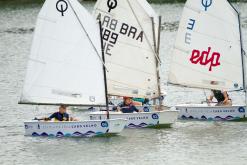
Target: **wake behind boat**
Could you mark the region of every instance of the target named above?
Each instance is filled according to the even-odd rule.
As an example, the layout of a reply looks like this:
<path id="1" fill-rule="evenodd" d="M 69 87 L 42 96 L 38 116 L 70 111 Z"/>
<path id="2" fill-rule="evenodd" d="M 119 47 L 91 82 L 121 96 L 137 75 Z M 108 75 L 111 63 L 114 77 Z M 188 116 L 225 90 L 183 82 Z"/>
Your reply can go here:
<path id="1" fill-rule="evenodd" d="M 108 94 L 111 96 L 129 96 L 127 97 L 158 99 L 162 96 L 160 84 L 160 60 L 159 56 L 160 40 L 160 33 L 161 17 L 158 16 L 146 0 L 121 0 L 114 4 L 112 1 L 114 8 L 110 6 L 109 1 L 102 0 L 98 0 L 94 9 L 94 15 L 101 22 L 102 28 L 102 37 L 104 42 L 105 62 L 107 69 L 107 80 Z M 158 111 L 150 112 L 126 113 L 110 112 L 110 118 L 124 118 L 128 120 L 127 127 L 142 127 L 172 125 L 177 119 L 178 111 L 163 110 L 160 100 L 159 103 L 155 105 Z M 104 112 L 94 112 L 90 114 L 91 119 L 104 119 L 105 117 Z"/>
<path id="2" fill-rule="evenodd" d="M 77 0 L 46 0 L 38 16 L 31 52 L 27 69 L 27 73 L 21 98 L 20 104 L 43 105 L 57 105 L 80 106 L 106 106 L 107 98 L 107 94 L 105 76 L 105 70 L 101 48 L 100 26 L 96 21 L 80 4 Z M 113 134 L 117 134 L 121 132 L 126 124 L 126 119 L 105 119 L 107 120 L 75 121 L 64 121 L 60 122 L 52 121 L 30 121 L 24 122 L 25 128 L 25 135 L 42 136 L 54 136 L 59 137 L 63 136 L 90 137 L 100 135 Z"/>
<path id="3" fill-rule="evenodd" d="M 180 23 L 176 41 L 174 48 L 173 57 L 170 70 L 169 79 L 170 84 L 193 88 L 217 90 L 232 91 L 246 92 L 245 58 L 242 43 L 241 29 L 239 15 L 238 11 L 226 0 L 209 1 L 212 2 L 206 5 L 205 6 L 204 1 L 192 0 L 187 0 Z M 246 105 L 221 106 L 217 106 L 214 104 L 187 104 L 183 105 L 177 105 L 176 109 L 180 111 L 179 117 L 183 119 L 217 120 L 233 120 L 245 118 L 246 112 Z M 224 97 L 222 93 L 220 97 Z"/>

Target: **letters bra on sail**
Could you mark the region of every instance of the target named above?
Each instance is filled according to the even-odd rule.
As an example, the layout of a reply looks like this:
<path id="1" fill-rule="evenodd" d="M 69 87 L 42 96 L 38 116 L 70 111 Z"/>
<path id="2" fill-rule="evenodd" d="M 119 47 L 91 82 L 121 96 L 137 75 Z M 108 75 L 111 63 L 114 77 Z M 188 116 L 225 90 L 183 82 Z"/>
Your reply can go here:
<path id="1" fill-rule="evenodd" d="M 154 43 L 157 42 L 158 28 L 158 17 L 146 0 L 98 0 L 95 6 L 94 14 L 97 19 L 101 21 L 103 29 L 103 32 L 102 36 L 104 41 L 104 48 L 106 64 L 108 70 L 107 75 L 108 92 L 110 95 L 125 96 L 142 97 L 149 98 L 158 96 L 158 89 L 156 59 L 156 52 L 154 47 Z M 154 18 L 156 41 L 154 41 L 152 26 L 153 25 L 151 17 Z"/>

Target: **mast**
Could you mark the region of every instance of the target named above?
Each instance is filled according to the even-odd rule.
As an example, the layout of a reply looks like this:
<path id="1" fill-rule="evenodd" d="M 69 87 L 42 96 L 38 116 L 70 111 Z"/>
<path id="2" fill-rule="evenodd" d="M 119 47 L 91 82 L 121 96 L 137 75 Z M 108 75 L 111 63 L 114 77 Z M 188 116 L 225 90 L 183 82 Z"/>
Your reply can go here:
<path id="1" fill-rule="evenodd" d="M 102 58 L 104 63 L 103 66 L 104 81 L 105 91 L 106 106 L 107 110 L 106 108 L 107 112 L 107 119 L 110 119 L 109 112 L 109 107 L 108 92 L 107 83 L 106 74 L 105 59 L 104 49 L 103 42 L 102 33 L 103 35 L 102 29 L 103 31 L 101 22 L 99 19 L 100 36 L 101 40 L 101 44 Z"/>
<path id="2" fill-rule="evenodd" d="M 154 19 L 155 18 L 151 17 L 152 25 L 153 36 L 154 44 L 154 48 L 156 53 L 158 57 L 158 59 L 156 58 L 155 57 L 156 61 L 156 70 L 157 78 L 158 88 L 159 104 L 159 109 L 161 109 L 161 93 L 160 80 L 159 65 L 159 60 L 158 62 L 159 56 L 160 40 L 160 35 L 161 29 L 160 31 L 161 22 L 161 18 L 159 15 L 159 23 L 158 38 L 158 44 L 156 44 L 155 26 Z M 156 105 L 156 102 L 155 103 Z"/>
<path id="3" fill-rule="evenodd" d="M 107 78 L 108 96 L 125 96 L 145 98 L 158 98 L 157 76 L 156 61 L 156 57 L 160 63 L 160 61 L 157 57 L 156 51 L 157 47 L 154 49 L 153 35 L 151 17 L 155 18 L 156 47 L 157 45 L 158 18 L 155 12 L 147 1 L 129 0 L 118 1 L 118 6 L 109 13 L 107 5 L 104 0 L 98 0 L 95 6 L 94 15 L 97 19 L 101 19 L 102 23 L 103 38 L 109 36 L 108 41 L 104 40 L 104 45 L 105 61 L 108 67 L 112 68 L 111 72 L 107 72 Z M 113 22 L 108 24 L 103 23 L 106 19 L 113 20 Z M 125 17 L 121 14 L 125 12 Z M 137 77 L 133 79 L 129 77 Z M 122 75 L 120 79 L 118 76 Z"/>
<path id="4" fill-rule="evenodd" d="M 107 119 L 109 119 L 109 107 L 108 92 L 107 84 L 106 75 L 105 57 L 104 54 L 103 42 L 102 33 L 101 21 L 99 21 L 100 34 L 101 42 L 102 60 L 100 57 L 100 59 L 103 63 L 103 69 L 104 79 L 105 95 L 106 104 L 107 112 Z M 78 17 L 78 16 L 72 6 L 69 1 L 68 1 L 71 7 L 74 12 L 74 13 L 76 16 L 84 31 L 86 32 L 87 36 L 89 39 L 93 47 L 97 54 L 98 54 L 97 50 L 94 45 L 91 39 L 88 34 L 83 25 Z"/>
<path id="5" fill-rule="evenodd" d="M 247 98 L 246 83 L 246 73 L 245 58 L 245 53 L 243 47 L 242 31 L 241 27 L 241 23 L 240 14 L 232 4 L 228 1 L 228 2 L 235 11 L 236 12 L 238 16 L 239 28 L 240 37 L 241 53 L 242 68 L 243 84 L 243 89 L 245 93 L 245 103 L 247 106 Z"/>
<path id="6" fill-rule="evenodd" d="M 93 48 L 97 54 L 99 58 L 103 64 L 104 65 L 105 65 L 104 60 L 103 62 L 99 54 L 98 53 L 98 52 L 92 41 L 92 40 L 89 35 L 82 23 L 78 16 L 76 12 L 72 6 L 69 0 L 68 1 L 68 2 L 77 19 L 82 28 L 86 34 L 86 35 L 88 38 L 90 42 L 93 47 Z"/>
<path id="7" fill-rule="evenodd" d="M 195 0 L 188 0 L 184 8 L 183 14 L 180 23 L 173 51 L 173 55 L 169 75 L 168 81 L 170 84 L 193 88 L 208 89 L 225 89 L 228 91 L 239 91 L 245 89 L 242 85 L 246 83 L 244 75 L 245 75 L 243 66 L 244 64 L 242 50 L 240 43 L 240 36 L 239 16 L 236 10 L 226 1 L 217 1 L 211 6 L 209 11 L 200 7 L 200 2 L 194 6 Z M 212 62 L 215 66 L 210 65 L 203 60 L 206 54 L 212 57 Z M 214 30 L 203 26 L 205 24 L 215 24 Z M 225 33 L 230 33 L 226 37 Z M 217 59 L 214 55 L 218 55 Z M 214 20 L 210 17 L 216 18 Z M 190 18 L 197 18 L 195 20 Z"/>
<path id="8" fill-rule="evenodd" d="M 246 75 L 245 60 L 245 53 L 243 47 L 242 33 L 241 24 L 240 14 L 232 4 L 228 1 L 228 2 L 235 11 L 236 12 L 238 16 L 239 28 L 240 38 L 241 54 L 242 67 L 243 85 L 243 89 L 246 94 Z"/>
<path id="9" fill-rule="evenodd" d="M 157 54 L 160 59 L 160 47 L 161 33 L 161 24 L 162 18 L 163 17 L 159 16 L 159 20 L 158 31 L 158 37 L 157 50 Z M 160 77 L 159 66 L 162 64 L 157 61 L 157 65 L 158 79 L 159 93 L 160 97 L 159 100 L 159 104 L 161 110 L 162 103 L 161 88 Z"/>
<path id="10" fill-rule="evenodd" d="M 161 26 L 162 16 L 159 16 L 159 21 L 158 34 L 158 38 L 157 49 L 157 53 L 159 57 L 160 51 L 160 47 L 161 33 Z"/>
<path id="11" fill-rule="evenodd" d="M 154 17 L 151 17 L 152 27 L 153 37 L 153 41 L 155 53 L 157 53 L 157 49 L 156 38 L 155 28 Z"/>
<path id="12" fill-rule="evenodd" d="M 239 25 L 240 37 L 241 51 L 242 67 L 243 72 L 242 70 L 243 76 L 243 88 L 245 95 L 245 103 L 247 106 L 247 98 L 246 83 L 246 73 L 245 58 L 245 53 L 243 47 L 242 33 L 241 24 L 240 15 L 238 12 Z"/>

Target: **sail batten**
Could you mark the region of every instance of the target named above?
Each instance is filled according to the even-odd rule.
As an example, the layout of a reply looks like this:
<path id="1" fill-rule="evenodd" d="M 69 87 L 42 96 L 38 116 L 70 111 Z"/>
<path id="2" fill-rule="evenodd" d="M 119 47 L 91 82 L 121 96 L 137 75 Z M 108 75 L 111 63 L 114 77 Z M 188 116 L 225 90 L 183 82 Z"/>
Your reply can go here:
<path id="1" fill-rule="evenodd" d="M 101 53 L 101 44 L 99 24 L 96 21 L 77 0 L 46 0 L 38 16 L 30 55 L 27 70 L 25 81 L 20 103 L 26 104 L 49 105 L 65 104 L 70 105 L 106 105 L 104 83 L 103 66 Z"/>
<path id="2" fill-rule="evenodd" d="M 241 55 L 241 36 L 239 26 L 238 12 L 231 6 L 227 0 L 212 0 L 210 4 L 206 5 L 205 6 L 204 1 L 192 0 L 187 0 L 180 23 L 174 48 L 172 61 L 169 75 L 168 82 L 174 84 L 180 84 L 181 86 L 185 86 L 209 89 L 239 90 L 244 88 L 243 80 L 243 75 Z"/>

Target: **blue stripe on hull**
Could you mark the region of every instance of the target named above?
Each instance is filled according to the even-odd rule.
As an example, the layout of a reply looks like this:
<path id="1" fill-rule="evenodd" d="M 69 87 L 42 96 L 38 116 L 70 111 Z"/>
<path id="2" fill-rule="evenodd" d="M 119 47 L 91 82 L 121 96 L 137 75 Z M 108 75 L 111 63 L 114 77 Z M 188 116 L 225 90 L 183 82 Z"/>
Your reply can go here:
<path id="1" fill-rule="evenodd" d="M 65 134 L 61 132 L 57 132 L 54 136 L 54 134 L 48 134 L 45 132 L 44 132 L 40 134 L 36 133 L 38 132 L 34 132 L 33 131 L 32 136 L 40 136 L 49 137 L 47 136 L 54 137 L 60 137 L 58 138 L 63 137 L 90 137 L 105 134 L 102 132 L 97 132 L 89 131 L 86 133 L 75 132 L 72 134 Z"/>
<path id="2" fill-rule="evenodd" d="M 211 120 L 216 121 L 226 121 L 237 120 L 241 118 L 239 117 L 235 117 L 231 116 L 223 117 L 217 116 L 213 118 L 208 118 L 205 116 L 201 116 L 201 118 L 199 118 L 191 116 L 187 117 L 183 115 L 180 119 L 189 120 L 206 120 L 213 121 Z"/>

